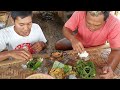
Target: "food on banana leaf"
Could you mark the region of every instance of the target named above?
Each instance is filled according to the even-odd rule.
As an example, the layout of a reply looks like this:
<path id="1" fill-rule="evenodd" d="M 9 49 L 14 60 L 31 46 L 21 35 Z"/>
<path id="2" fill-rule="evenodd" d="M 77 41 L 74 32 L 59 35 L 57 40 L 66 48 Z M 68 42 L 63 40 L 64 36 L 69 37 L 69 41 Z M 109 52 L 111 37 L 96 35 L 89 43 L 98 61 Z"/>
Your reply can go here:
<path id="1" fill-rule="evenodd" d="M 65 65 L 57 61 L 55 61 L 51 70 L 49 74 L 53 77 L 57 79 L 63 79 L 67 76 L 72 74 L 77 75 L 75 73 L 77 72 L 72 71 L 72 66 L 68 65 Z"/>
<path id="2" fill-rule="evenodd" d="M 65 75 L 64 70 L 61 68 L 52 68 L 49 74 L 53 77 L 57 79 L 63 79 Z"/>
<path id="3" fill-rule="evenodd" d="M 53 55 L 52 56 L 56 58 L 61 57 L 62 56 L 62 52 L 55 52 L 51 54 Z"/>
<path id="4" fill-rule="evenodd" d="M 30 68 L 32 70 L 36 70 L 40 67 L 41 67 L 43 60 L 43 58 L 38 57 L 34 57 L 29 61 L 27 63 L 27 68 Z"/>
<path id="5" fill-rule="evenodd" d="M 91 79 L 95 77 L 96 73 L 96 71 L 94 63 L 91 61 L 85 62 L 87 61 L 81 60 L 79 60 L 76 65 L 76 70 L 79 76 L 84 79 Z"/>

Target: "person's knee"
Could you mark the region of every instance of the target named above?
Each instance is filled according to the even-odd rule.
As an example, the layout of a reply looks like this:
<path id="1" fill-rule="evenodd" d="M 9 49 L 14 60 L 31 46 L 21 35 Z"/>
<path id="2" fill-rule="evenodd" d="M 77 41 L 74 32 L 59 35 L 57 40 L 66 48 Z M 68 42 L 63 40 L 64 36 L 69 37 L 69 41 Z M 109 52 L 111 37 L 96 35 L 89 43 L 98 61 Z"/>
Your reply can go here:
<path id="1" fill-rule="evenodd" d="M 60 50 L 61 48 L 60 43 L 58 42 L 55 43 L 55 48 L 56 50 Z"/>
<path id="2" fill-rule="evenodd" d="M 72 45 L 71 45 L 70 41 L 65 38 L 63 39 L 62 39 L 56 42 L 55 45 L 55 49 L 58 50 L 71 50 L 72 49 Z"/>
<path id="3" fill-rule="evenodd" d="M 58 50 L 71 50 L 72 48 L 72 46 L 67 44 L 68 45 L 58 42 L 56 42 L 55 45 L 55 49 Z"/>

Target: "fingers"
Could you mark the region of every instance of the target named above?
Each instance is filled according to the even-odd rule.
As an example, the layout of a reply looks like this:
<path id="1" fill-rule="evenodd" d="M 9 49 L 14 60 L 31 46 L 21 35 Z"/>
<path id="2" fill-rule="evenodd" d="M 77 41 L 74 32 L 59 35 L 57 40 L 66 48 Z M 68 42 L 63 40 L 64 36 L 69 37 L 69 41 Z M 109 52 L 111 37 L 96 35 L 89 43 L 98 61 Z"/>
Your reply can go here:
<path id="1" fill-rule="evenodd" d="M 14 50 L 9 53 L 11 53 L 10 56 L 16 59 L 27 60 L 31 59 L 32 57 L 32 56 L 29 52 L 24 50 L 25 49 L 20 49 L 22 50 Z"/>
<path id="2" fill-rule="evenodd" d="M 17 57 L 13 57 L 13 58 L 23 60 L 27 60 L 27 58 L 26 58 L 22 55 L 18 54 L 20 55 L 17 55 Z"/>
<path id="3" fill-rule="evenodd" d="M 81 50 L 84 51 L 85 51 L 84 48 L 84 47 L 82 43 L 80 43 Z"/>
<path id="4" fill-rule="evenodd" d="M 104 67 L 103 68 L 103 75 L 100 75 L 100 78 L 109 79 L 114 77 L 114 72 L 113 72 L 111 67 L 110 66 L 106 66 Z"/>
<path id="5" fill-rule="evenodd" d="M 104 74 L 108 72 L 108 67 L 106 66 L 104 67 L 103 68 L 103 72 Z"/>
<path id="6" fill-rule="evenodd" d="M 83 52 L 81 47 L 79 46 L 77 46 L 76 49 L 76 51 L 82 53 Z"/>
<path id="7" fill-rule="evenodd" d="M 33 58 L 32 57 L 31 53 L 28 51 L 24 50 L 20 51 L 23 52 L 21 54 L 24 58 L 29 59 Z"/>
<path id="8" fill-rule="evenodd" d="M 114 77 L 115 76 L 111 73 L 109 72 L 106 74 L 100 75 L 100 78 L 106 79 L 110 79 Z"/>
<path id="9" fill-rule="evenodd" d="M 107 79 L 109 78 L 109 75 L 107 74 L 103 75 L 100 75 L 100 78 Z"/>
<path id="10" fill-rule="evenodd" d="M 112 72 L 112 68 L 109 66 L 104 66 L 103 69 L 103 73 Z"/>
<path id="11" fill-rule="evenodd" d="M 39 53 L 42 49 L 41 47 L 37 47 L 34 49 L 35 53 Z"/>
<path id="12" fill-rule="evenodd" d="M 31 48 L 37 52 L 40 52 L 42 49 L 42 44 L 39 42 L 38 42 L 34 44 Z"/>
<path id="13" fill-rule="evenodd" d="M 34 43 L 31 48 L 34 49 L 36 48 L 37 44 L 38 43 Z"/>
<path id="14" fill-rule="evenodd" d="M 84 48 L 82 44 L 80 42 L 74 45 L 73 46 L 73 50 L 75 50 L 80 53 L 84 52 Z"/>

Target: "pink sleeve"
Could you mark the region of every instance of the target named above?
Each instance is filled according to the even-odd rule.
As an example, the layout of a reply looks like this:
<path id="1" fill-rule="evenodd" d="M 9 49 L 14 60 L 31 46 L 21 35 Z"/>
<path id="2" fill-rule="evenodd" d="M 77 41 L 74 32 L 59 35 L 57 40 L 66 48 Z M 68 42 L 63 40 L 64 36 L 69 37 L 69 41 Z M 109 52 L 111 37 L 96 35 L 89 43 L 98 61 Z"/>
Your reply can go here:
<path id="1" fill-rule="evenodd" d="M 64 26 L 68 28 L 73 31 L 75 31 L 77 28 L 81 19 L 83 16 L 83 11 L 75 11 L 68 21 L 66 22 Z"/>
<path id="2" fill-rule="evenodd" d="M 108 37 L 108 41 L 109 41 L 111 49 L 112 48 L 120 48 L 120 22 L 118 23 L 117 21 L 117 23 L 111 31 Z"/>

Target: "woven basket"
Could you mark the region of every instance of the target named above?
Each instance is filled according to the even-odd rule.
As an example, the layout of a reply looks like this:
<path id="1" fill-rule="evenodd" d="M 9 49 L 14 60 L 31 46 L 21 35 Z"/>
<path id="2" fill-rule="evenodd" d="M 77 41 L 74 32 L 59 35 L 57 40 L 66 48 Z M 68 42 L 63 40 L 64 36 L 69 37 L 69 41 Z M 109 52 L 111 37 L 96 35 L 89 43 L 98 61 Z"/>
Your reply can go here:
<path id="1" fill-rule="evenodd" d="M 34 74 L 27 77 L 26 79 L 55 79 L 51 76 L 46 74 L 38 73 L 40 74 Z"/>

